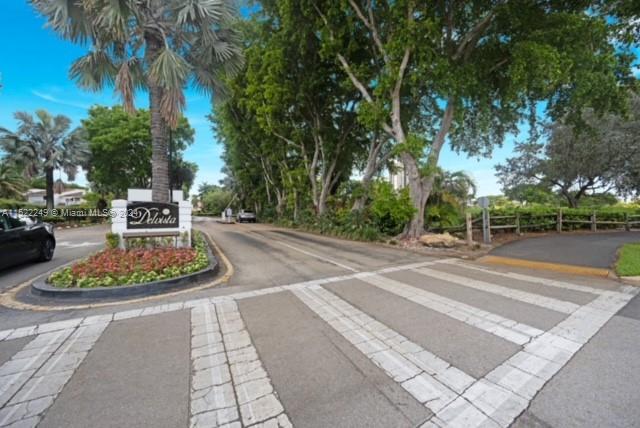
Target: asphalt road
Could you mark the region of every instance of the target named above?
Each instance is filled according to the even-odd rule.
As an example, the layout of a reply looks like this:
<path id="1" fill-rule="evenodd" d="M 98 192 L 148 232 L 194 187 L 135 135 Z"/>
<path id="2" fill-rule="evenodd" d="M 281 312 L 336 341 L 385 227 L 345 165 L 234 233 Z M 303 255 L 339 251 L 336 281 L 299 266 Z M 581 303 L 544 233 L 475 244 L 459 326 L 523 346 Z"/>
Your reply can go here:
<path id="1" fill-rule="evenodd" d="M 10 288 L 41 274 L 78 258 L 85 256 L 90 252 L 96 251 L 103 246 L 105 235 L 108 230 L 108 226 L 104 225 L 97 226 L 55 230 L 55 235 L 57 244 L 52 260 L 46 263 L 42 263 L 35 261 L 30 261 L 4 270 L 0 270 L 0 291 Z"/>
<path id="2" fill-rule="evenodd" d="M 199 220 L 196 226 L 211 234 L 236 270 L 228 283 L 212 289 L 117 306 L 56 311 L 20 311 L 0 308 L 0 426 L 78 427 L 145 426 L 168 427 L 196 426 L 397 427 L 595 427 L 636 427 L 640 425 L 638 354 L 640 350 L 640 301 L 632 288 L 607 280 L 433 258 L 396 248 L 334 239 L 261 225 L 221 225 L 212 220 Z"/>
<path id="3" fill-rule="evenodd" d="M 492 255 L 538 261 L 601 268 L 611 268 L 615 263 L 618 249 L 625 243 L 634 242 L 640 242 L 640 232 L 606 232 L 571 234 L 551 234 L 544 236 L 524 239 L 505 244 L 493 250 Z"/>

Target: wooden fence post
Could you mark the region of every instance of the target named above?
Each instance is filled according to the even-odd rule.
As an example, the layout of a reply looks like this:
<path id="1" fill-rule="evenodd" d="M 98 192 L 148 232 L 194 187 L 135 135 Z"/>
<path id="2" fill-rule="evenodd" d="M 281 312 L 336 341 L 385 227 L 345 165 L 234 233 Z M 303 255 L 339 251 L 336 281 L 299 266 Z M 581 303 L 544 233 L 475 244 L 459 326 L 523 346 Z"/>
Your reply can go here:
<path id="1" fill-rule="evenodd" d="M 558 233 L 561 233 L 562 232 L 563 224 L 563 218 L 562 209 L 559 209 L 558 212 L 557 216 L 557 220 L 556 229 Z"/>
<path id="2" fill-rule="evenodd" d="M 483 209 L 483 241 L 486 245 L 491 243 L 491 235 L 490 216 L 489 209 L 488 207 Z"/>
<path id="3" fill-rule="evenodd" d="M 626 212 L 624 216 L 625 226 L 625 230 L 630 232 L 631 228 L 629 217 L 629 214 L 627 213 Z"/>
<path id="4" fill-rule="evenodd" d="M 597 232 L 597 223 L 596 212 L 594 211 L 591 217 L 591 231 L 595 232 L 596 230 Z"/>
<path id="5" fill-rule="evenodd" d="M 518 211 L 516 214 L 516 233 L 517 235 L 521 235 L 520 215 L 520 214 Z"/>
<path id="6" fill-rule="evenodd" d="M 468 247 L 473 245 L 473 239 L 472 220 L 472 216 L 470 212 L 466 212 L 466 239 Z"/>

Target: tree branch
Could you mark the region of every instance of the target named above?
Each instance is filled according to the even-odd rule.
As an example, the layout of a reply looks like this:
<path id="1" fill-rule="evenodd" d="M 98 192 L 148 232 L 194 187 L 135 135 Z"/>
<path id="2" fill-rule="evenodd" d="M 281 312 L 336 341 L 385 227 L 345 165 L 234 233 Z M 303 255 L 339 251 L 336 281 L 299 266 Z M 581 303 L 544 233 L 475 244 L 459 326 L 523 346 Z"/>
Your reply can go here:
<path id="1" fill-rule="evenodd" d="M 453 98 L 449 98 L 441 120 L 441 124 L 430 151 L 428 163 L 433 165 L 437 164 L 440 152 L 442 148 L 453 121 L 454 108 L 454 102 Z"/>
<path id="2" fill-rule="evenodd" d="M 462 58 L 466 60 L 475 47 L 477 42 L 493 20 L 495 13 L 495 9 L 493 9 L 472 28 L 461 40 L 453 56 L 453 60 L 456 61 Z"/>
<path id="3" fill-rule="evenodd" d="M 394 130 L 396 130 L 396 127 L 401 126 L 401 105 L 400 100 L 401 90 L 405 73 L 408 65 L 411 53 L 411 50 L 408 46 L 405 50 L 398 72 L 396 83 L 392 95 L 392 110 Z"/>
<path id="4" fill-rule="evenodd" d="M 371 3 L 368 8 L 369 19 L 367 19 L 362 11 L 354 0 L 349 0 L 349 3 L 356 13 L 356 14 L 370 32 L 373 39 L 375 45 L 380 52 L 383 57 L 384 61 L 388 64 L 390 63 L 390 59 L 388 55 L 380 37 L 379 32 L 375 24 Z"/>

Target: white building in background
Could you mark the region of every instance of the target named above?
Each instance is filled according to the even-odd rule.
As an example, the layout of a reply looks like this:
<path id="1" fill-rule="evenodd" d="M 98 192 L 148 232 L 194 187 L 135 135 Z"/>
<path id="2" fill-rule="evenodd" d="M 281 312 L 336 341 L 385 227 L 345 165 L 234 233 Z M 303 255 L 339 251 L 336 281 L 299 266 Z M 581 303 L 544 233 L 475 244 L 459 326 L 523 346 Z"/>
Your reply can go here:
<path id="1" fill-rule="evenodd" d="M 86 202 L 84 195 L 88 192 L 84 189 L 75 189 L 67 191 L 58 194 L 54 194 L 54 205 L 59 206 L 72 206 L 79 205 Z"/>
<path id="2" fill-rule="evenodd" d="M 43 189 L 29 189 L 25 194 L 26 199 L 29 204 L 38 205 L 45 205 L 46 201 L 46 191 Z"/>
<path id="3" fill-rule="evenodd" d="M 407 186 L 408 182 L 408 178 L 405 172 L 403 164 L 399 160 L 395 159 L 393 162 L 393 168 L 389 170 L 389 180 L 394 190 L 399 190 Z"/>
<path id="4" fill-rule="evenodd" d="M 54 193 L 54 206 L 74 206 L 79 205 L 85 202 L 84 196 L 88 191 L 85 189 L 72 189 L 59 193 Z M 28 204 L 46 206 L 46 189 L 29 189 L 25 194 Z"/>

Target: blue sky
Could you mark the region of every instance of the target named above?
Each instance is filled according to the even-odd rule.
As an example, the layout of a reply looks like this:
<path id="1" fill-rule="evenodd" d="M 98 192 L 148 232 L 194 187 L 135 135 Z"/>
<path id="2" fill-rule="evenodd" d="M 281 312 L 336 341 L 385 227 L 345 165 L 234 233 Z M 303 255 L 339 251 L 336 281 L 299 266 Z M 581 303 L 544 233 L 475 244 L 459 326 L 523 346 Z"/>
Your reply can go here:
<path id="1" fill-rule="evenodd" d="M 86 117 L 87 109 L 93 104 L 114 105 L 120 101 L 110 88 L 97 93 L 81 90 L 68 77 L 69 65 L 77 58 L 86 52 L 86 47 L 76 45 L 61 39 L 49 29 L 44 28 L 44 19 L 37 14 L 25 0 L 3 0 L 3 12 L 0 17 L 0 66 L 3 88 L 0 93 L 0 126 L 15 129 L 14 111 L 25 111 L 30 112 L 43 108 L 55 114 L 63 114 L 71 118 L 75 125 L 79 125 L 81 119 Z M 224 176 L 220 171 L 224 163 L 220 160 L 221 146 L 216 143 L 206 117 L 211 111 L 211 103 L 205 96 L 193 91 L 186 91 L 187 107 L 185 114 L 196 132 L 195 141 L 185 154 L 186 159 L 198 163 L 199 169 L 195 186 L 203 182 L 216 183 Z M 509 138 L 502 148 L 496 148 L 491 158 L 476 159 L 454 153 L 445 147 L 441 155 L 441 167 L 450 170 L 463 170 L 469 172 L 477 181 L 479 195 L 496 194 L 501 192 L 495 176 L 494 166 L 510 155 L 513 148 L 513 138 Z M 142 94 L 135 99 L 138 107 L 147 107 L 146 95 Z M 77 181 L 86 184 L 82 173 Z"/>
<path id="2" fill-rule="evenodd" d="M 32 7 L 24 0 L 4 0 L 0 17 L 0 38 L 4 41 L 0 45 L 0 70 L 3 87 L 0 93 L 0 125 L 15 130 L 16 123 L 12 116 L 15 111 L 33 112 L 37 109 L 43 108 L 55 114 L 63 114 L 72 119 L 75 126 L 80 124 L 80 120 L 87 116 L 87 109 L 94 104 L 109 105 L 119 104 L 119 100 L 111 88 L 95 93 L 80 89 L 68 78 L 68 71 L 72 61 L 86 53 L 86 47 L 76 45 L 61 39 L 49 29 L 44 28 L 45 20 L 36 14 Z M 223 164 L 220 158 L 221 147 L 215 143 L 207 117 L 211 110 L 211 104 L 207 97 L 192 90 L 186 93 L 188 107 L 185 113 L 196 132 L 195 142 L 186 153 L 186 159 L 197 163 L 199 167 L 196 184 L 206 181 L 214 184 L 223 177 L 220 171 Z M 136 98 L 136 106 L 145 108 L 148 104 L 145 93 Z M 76 180 L 84 184 L 84 174 Z"/>

